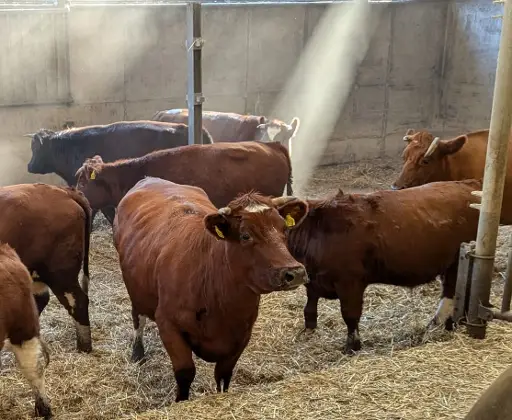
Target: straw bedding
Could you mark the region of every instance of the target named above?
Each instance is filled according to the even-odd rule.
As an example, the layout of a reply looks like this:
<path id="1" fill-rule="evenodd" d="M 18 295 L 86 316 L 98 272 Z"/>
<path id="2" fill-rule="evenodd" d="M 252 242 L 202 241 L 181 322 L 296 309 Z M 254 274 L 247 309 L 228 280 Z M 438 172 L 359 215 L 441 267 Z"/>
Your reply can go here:
<path id="1" fill-rule="evenodd" d="M 309 335 L 303 332 L 304 289 L 264 296 L 251 342 L 238 363 L 229 394 L 215 394 L 213 366 L 196 359 L 198 369 L 190 402 L 174 404 L 175 386 L 170 361 L 161 344 L 154 323 L 149 323 L 145 335 L 148 360 L 142 367 L 130 363 L 131 318 L 129 300 L 120 276 L 117 254 L 112 244 L 111 233 L 104 220 L 97 217 L 92 237 L 90 306 L 94 352 L 88 355 L 78 354 L 75 349 L 75 336 L 72 320 L 53 296 L 41 319 L 42 332 L 50 347 L 52 359 L 46 374 L 48 390 L 57 419 L 73 420 L 116 419 L 323 419 L 461 419 L 479 395 L 512 361 L 512 325 L 501 322 L 491 322 L 486 340 L 478 341 L 468 338 L 463 328 L 452 334 L 439 329 L 427 333 L 424 328 L 437 308 L 440 286 L 438 282 L 411 291 L 397 287 L 373 286 L 367 290 L 361 328 L 363 349 L 358 356 L 348 357 L 342 353 L 346 330 L 341 318 L 337 301 L 320 300 L 318 329 Z M 399 161 L 379 160 L 317 169 L 308 189 L 309 196 L 322 196 L 341 187 L 345 192 L 388 188 L 396 175 Z M 11 354 L 3 352 L 0 374 L 0 419 L 31 419 L 33 405 L 29 388 L 16 368 Z M 506 250 L 510 228 L 500 228 L 496 278 L 493 285 L 493 302 L 498 305 L 504 283 L 499 272 L 506 269 Z"/>

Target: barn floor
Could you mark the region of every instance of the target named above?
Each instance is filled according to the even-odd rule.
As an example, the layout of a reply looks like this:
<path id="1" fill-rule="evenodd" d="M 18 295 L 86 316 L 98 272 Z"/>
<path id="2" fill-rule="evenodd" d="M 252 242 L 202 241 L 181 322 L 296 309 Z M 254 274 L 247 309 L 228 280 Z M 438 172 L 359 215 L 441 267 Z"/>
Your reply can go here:
<path id="1" fill-rule="evenodd" d="M 213 366 L 197 360 L 198 369 L 190 402 L 174 404 L 175 388 L 170 361 L 162 346 L 153 322 L 146 328 L 146 343 L 149 359 L 141 368 L 130 363 L 131 318 L 129 300 L 120 276 L 116 251 L 112 245 L 110 228 L 97 218 L 92 240 L 91 316 L 94 352 L 89 355 L 76 354 L 73 322 L 54 297 L 42 317 L 42 331 L 51 348 L 52 360 L 47 372 L 47 385 L 57 419 L 73 420 L 116 419 L 356 419 L 461 419 L 479 395 L 503 370 L 512 364 L 512 325 L 497 321 L 490 324 L 486 341 L 469 340 L 462 327 L 456 333 L 447 333 L 440 329 L 425 333 L 425 327 L 437 307 L 440 285 L 436 283 L 410 291 L 395 287 L 373 286 L 367 290 L 361 328 L 363 352 L 350 358 L 341 353 L 346 331 L 336 301 L 320 301 L 318 330 L 310 335 L 302 334 L 305 297 L 304 289 L 264 296 L 252 339 L 236 368 L 230 392 L 221 396 L 214 392 Z M 369 190 L 389 187 L 401 162 L 394 160 L 378 161 L 322 168 L 316 172 L 308 191 L 309 196 L 322 196 L 340 187 L 345 191 Z M 3 353 L 0 375 L 0 419 L 27 419 L 32 415 L 32 401 L 28 387 L 16 369 L 11 353 Z M 501 227 L 496 279 L 493 286 L 493 302 L 498 305 L 504 283 L 500 274 L 506 267 L 506 246 L 511 229 Z"/>

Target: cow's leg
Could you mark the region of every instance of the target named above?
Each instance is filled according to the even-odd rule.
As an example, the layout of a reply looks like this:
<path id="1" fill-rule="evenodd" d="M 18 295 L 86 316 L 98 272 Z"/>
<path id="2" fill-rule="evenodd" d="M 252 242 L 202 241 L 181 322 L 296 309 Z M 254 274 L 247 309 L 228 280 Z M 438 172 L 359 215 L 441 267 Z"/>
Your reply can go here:
<path id="1" fill-rule="evenodd" d="M 454 264 L 451 265 L 441 277 L 442 281 L 442 294 L 440 302 L 436 312 L 433 318 L 428 325 L 427 328 L 437 325 L 444 324 L 446 330 L 450 331 L 453 330 L 454 294 L 455 296 L 456 283 L 457 279 L 458 261 L 457 259 Z"/>
<path id="2" fill-rule="evenodd" d="M 192 351 L 178 330 L 166 320 L 164 314 L 159 314 L 158 309 L 155 319 L 159 332 L 160 337 L 171 360 L 175 377 L 177 384 L 177 391 L 176 402 L 178 402 L 189 399 L 190 389 L 192 383 L 195 377 L 196 370 L 192 355 Z"/>
<path id="3" fill-rule="evenodd" d="M 16 344 L 13 343 L 12 348 L 21 371 L 31 386 L 35 399 L 35 413 L 36 417 L 43 417 L 50 420 L 52 414 L 48 397 L 45 390 L 44 375 L 44 371 L 49 361 L 48 353 L 46 347 L 38 337 L 34 337 Z"/>
<path id="4" fill-rule="evenodd" d="M 88 353 L 92 351 L 92 346 L 91 333 L 88 308 L 89 304 L 88 297 L 79 285 L 78 280 L 77 280 L 72 284 L 67 284 L 62 281 L 54 281 L 52 285 L 52 290 L 58 299 L 75 321 L 76 334 L 77 338 L 77 350 Z"/>
<path id="5" fill-rule="evenodd" d="M 101 211 L 111 226 L 113 225 L 113 223 L 115 216 L 116 207 L 112 206 L 107 206 L 109 207 L 102 208 Z"/>
<path id="6" fill-rule="evenodd" d="M 362 312 L 363 304 L 364 287 L 358 279 L 353 279 L 351 284 L 347 287 L 341 282 L 337 282 L 335 285 L 336 292 L 340 301 L 340 307 L 342 316 L 347 328 L 347 338 L 345 350 L 345 354 L 352 354 L 361 349 L 361 344 L 359 332 L 359 323 Z"/>
<path id="7" fill-rule="evenodd" d="M 247 345 L 250 337 L 249 335 L 246 340 L 242 343 L 241 342 L 240 351 L 233 356 L 220 361 L 216 363 L 214 374 L 216 383 L 216 388 L 217 392 L 226 392 L 228 391 L 234 368 L 236 364 Z"/>
<path id="8" fill-rule="evenodd" d="M 47 305 L 50 299 L 50 295 L 48 286 L 44 283 L 40 281 L 33 281 L 33 295 L 35 300 L 39 315 L 40 315 Z"/>
<path id="9" fill-rule="evenodd" d="M 132 305 L 132 315 L 134 330 L 134 334 L 132 348 L 132 362 L 142 362 L 144 358 L 145 352 L 143 342 L 143 337 L 144 329 L 146 322 L 146 316 L 140 315 Z"/>
<path id="10" fill-rule="evenodd" d="M 304 310 L 305 328 L 311 330 L 315 329 L 317 326 L 317 319 L 318 315 L 317 308 L 319 299 L 318 295 L 311 290 L 311 288 L 306 286 L 307 290 L 307 301 Z"/>

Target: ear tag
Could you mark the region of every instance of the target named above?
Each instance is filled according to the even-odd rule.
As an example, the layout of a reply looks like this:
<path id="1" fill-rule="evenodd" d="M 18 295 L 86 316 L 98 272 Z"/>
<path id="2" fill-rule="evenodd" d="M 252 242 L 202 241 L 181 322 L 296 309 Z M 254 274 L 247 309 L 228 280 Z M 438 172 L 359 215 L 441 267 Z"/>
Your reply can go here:
<path id="1" fill-rule="evenodd" d="M 293 227 L 295 225 L 295 221 L 293 217 L 289 214 L 285 217 L 285 222 L 287 227 Z"/>
<path id="2" fill-rule="evenodd" d="M 215 225 L 215 230 L 217 234 L 220 238 L 224 239 L 225 237 L 221 230 L 216 226 Z"/>
<path id="3" fill-rule="evenodd" d="M 96 173 L 94 170 L 91 174 L 90 179 L 92 180 L 96 179 Z"/>

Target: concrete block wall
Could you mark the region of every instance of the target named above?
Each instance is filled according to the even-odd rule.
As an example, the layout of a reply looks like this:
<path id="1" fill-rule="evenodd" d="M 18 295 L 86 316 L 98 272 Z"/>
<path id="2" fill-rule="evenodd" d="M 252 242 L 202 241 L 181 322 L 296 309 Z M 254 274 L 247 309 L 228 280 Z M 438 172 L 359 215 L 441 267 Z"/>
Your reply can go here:
<path id="1" fill-rule="evenodd" d="M 185 16 L 184 6 L 148 7 L 72 8 L 70 12 L 0 12 L 0 163 L 0 184 L 36 181 L 59 182 L 57 177 L 38 177 L 27 174 L 26 165 L 30 157 L 30 140 L 20 135 L 42 128 L 59 128 L 68 120 L 80 125 L 107 123 L 120 120 L 149 119 L 158 110 L 185 106 L 186 83 Z M 445 135 L 488 126 L 490 116 L 501 20 L 496 18 L 504 6 L 483 0 L 413 0 L 405 2 L 371 6 L 384 9 L 365 59 L 359 68 L 353 89 L 333 131 L 322 163 L 335 163 L 398 154 L 403 148 L 402 136 L 407 127 L 428 128 L 438 134 Z M 299 3 L 295 5 L 207 6 L 203 7 L 203 33 L 205 38 L 203 79 L 206 109 L 262 114 L 270 113 L 326 6 Z"/>

